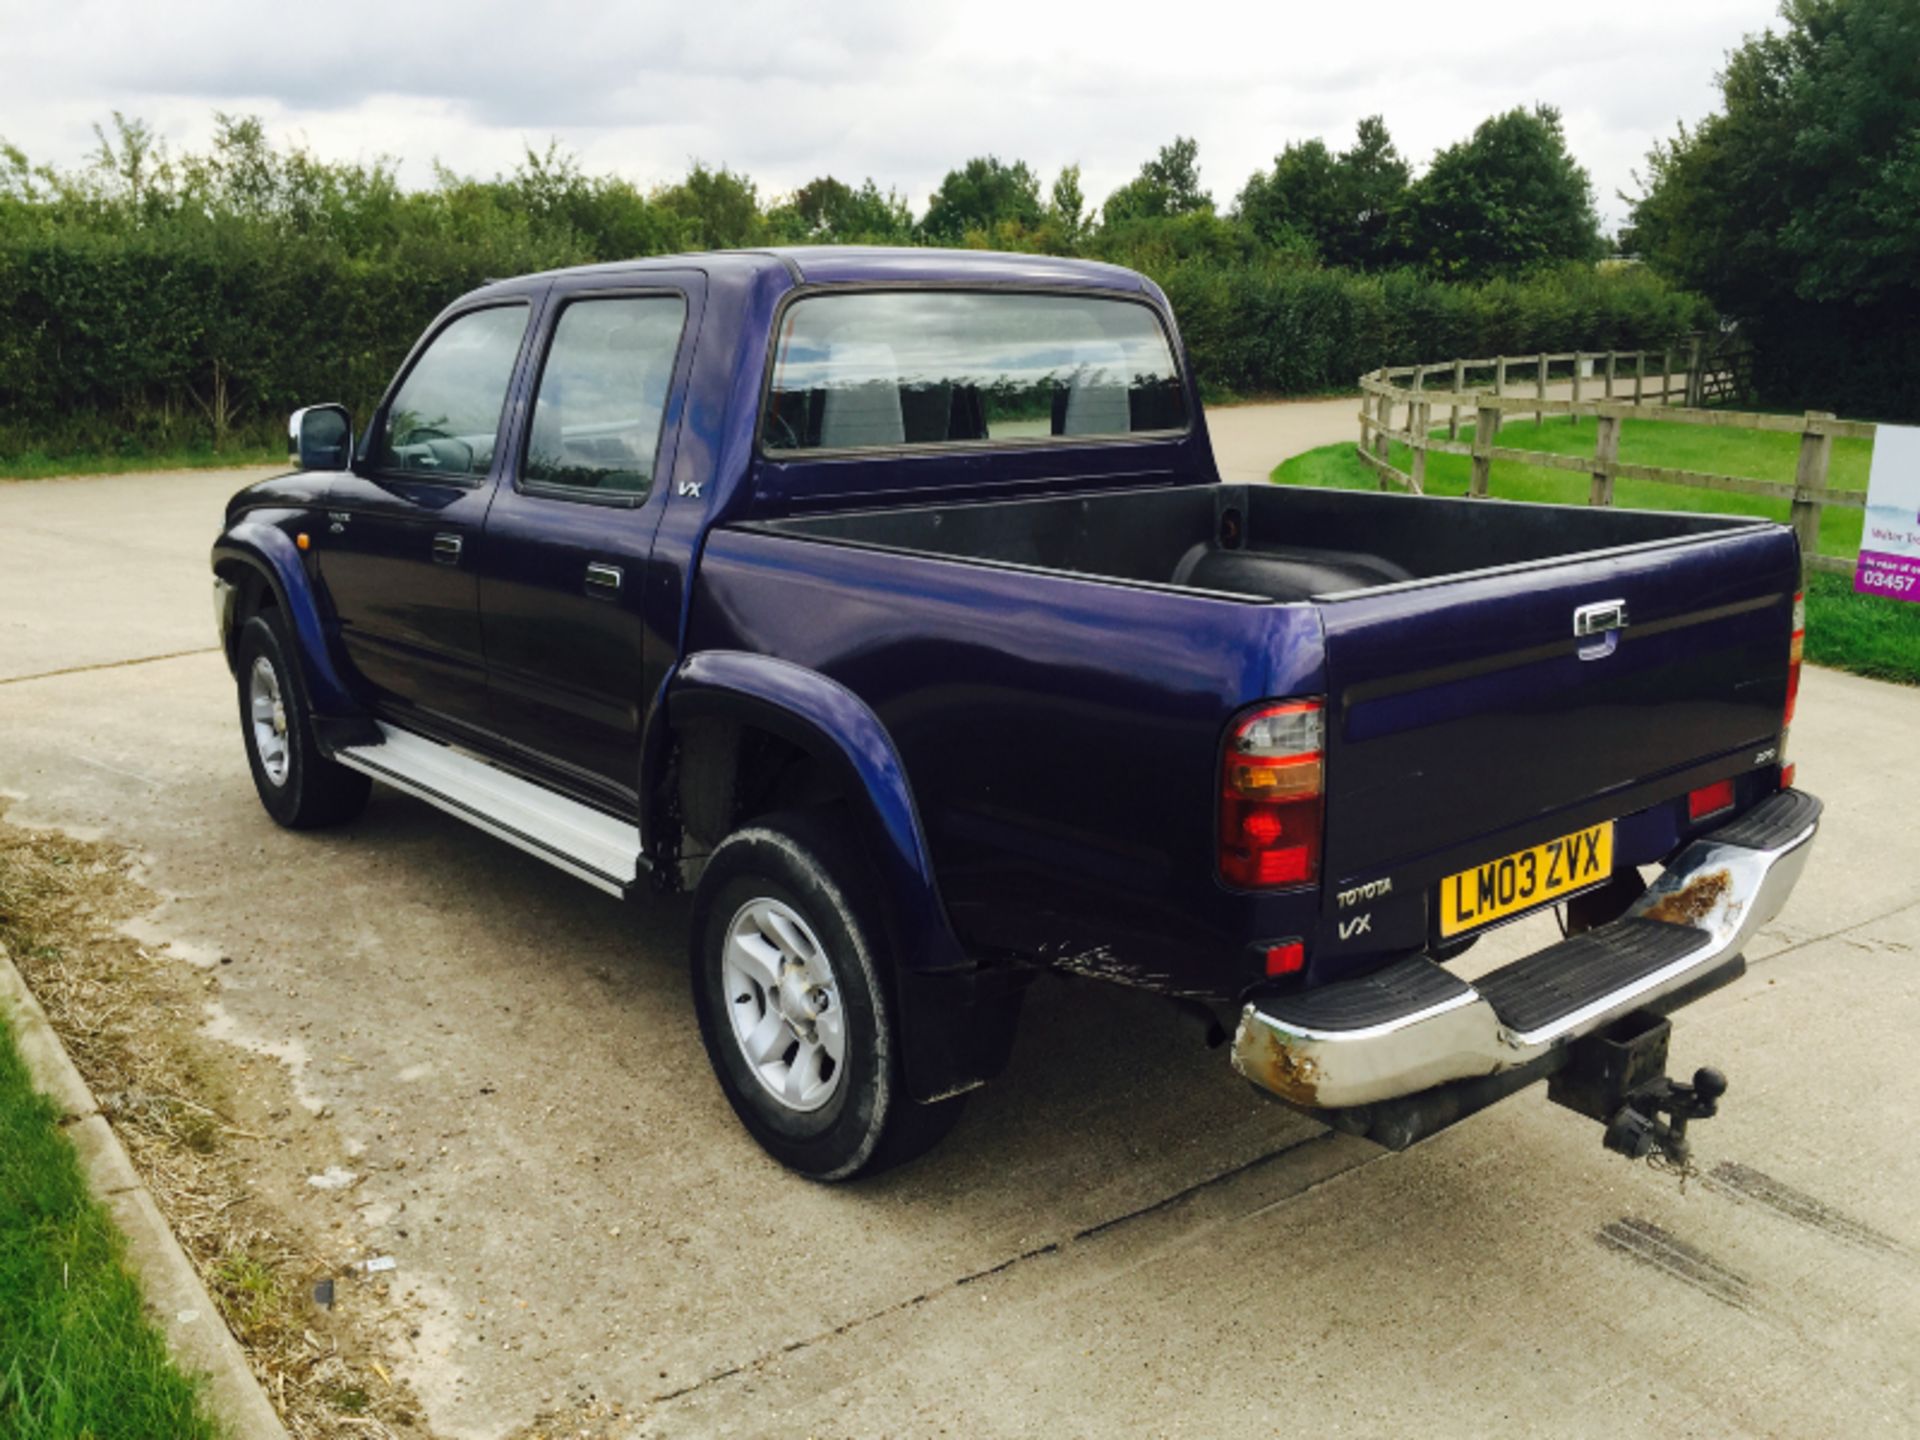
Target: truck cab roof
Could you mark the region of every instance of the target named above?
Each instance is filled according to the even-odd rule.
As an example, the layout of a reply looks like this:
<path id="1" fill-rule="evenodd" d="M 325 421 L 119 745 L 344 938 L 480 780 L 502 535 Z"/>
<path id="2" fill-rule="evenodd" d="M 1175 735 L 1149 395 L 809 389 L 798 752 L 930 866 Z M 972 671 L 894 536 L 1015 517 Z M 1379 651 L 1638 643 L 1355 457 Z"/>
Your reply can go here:
<path id="1" fill-rule="evenodd" d="M 1157 293 L 1156 287 L 1135 272 L 1103 262 L 1052 256 L 955 249 L 835 245 L 827 246 L 792 246 L 668 254 L 557 269 L 495 282 L 477 290 L 473 295 L 521 293 L 557 279 L 588 276 L 644 275 L 649 271 L 698 269 L 718 283 L 750 284 L 770 270 L 785 270 L 794 284 L 896 284 L 1033 286 Z"/>

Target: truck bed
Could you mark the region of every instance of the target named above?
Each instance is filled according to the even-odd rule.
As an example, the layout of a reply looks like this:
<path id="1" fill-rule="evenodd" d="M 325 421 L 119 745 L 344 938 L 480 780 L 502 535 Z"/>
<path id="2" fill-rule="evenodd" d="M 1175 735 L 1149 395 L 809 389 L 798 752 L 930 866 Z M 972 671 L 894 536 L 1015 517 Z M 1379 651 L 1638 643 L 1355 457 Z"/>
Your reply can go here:
<path id="1" fill-rule="evenodd" d="M 758 522 L 752 527 L 843 544 L 1083 575 L 1132 584 L 1160 585 L 1231 598 L 1271 601 L 1344 598 L 1381 587 L 1442 580 L 1751 528 L 1762 522 L 1716 515 L 1563 507 L 1265 485 L 1181 485 L 1101 493 L 845 512 Z"/>
<path id="2" fill-rule="evenodd" d="M 1689 835 L 1688 789 L 1731 776 L 1742 809 L 1776 789 L 1798 548 L 1786 527 L 1739 518 L 1254 486 L 1179 486 L 750 521 L 712 535 L 702 573 L 730 592 L 736 560 L 813 574 L 818 609 L 793 615 L 788 646 L 868 699 L 901 738 L 938 852 L 986 858 L 960 835 L 1002 843 L 1051 860 L 1053 897 L 1073 881 L 1103 886 L 1048 835 L 1135 846 L 1155 862 L 1110 897 L 1116 916 L 1164 895 L 1165 915 L 1212 912 L 1225 932 L 1310 935 L 1317 978 L 1439 943 L 1429 901 L 1443 877 L 1604 821 L 1617 821 L 1616 863 L 1652 864 Z M 1237 707 L 1292 693 L 1326 696 L 1326 856 L 1310 922 L 1280 900 L 1243 906 L 1213 878 L 1210 800 L 1220 734 Z M 1300 688 L 1251 690 L 1247 649 L 1296 659 Z M 1602 645 L 1575 636 L 1575 610 L 1617 601 L 1628 623 Z M 1042 683 L 1077 724 L 1036 722 L 1028 693 L 1013 717 L 994 698 Z M 1381 897 L 1364 932 L 1342 933 L 1336 895 L 1358 885 Z M 918 743 L 933 693 L 944 715 L 972 709 L 975 722 L 932 747 Z M 1016 773 L 1020 750 L 1054 758 L 1022 786 L 987 794 L 971 778 Z M 1086 647 L 1054 656 L 1067 608 L 1101 618 Z M 943 655 L 941 672 L 909 678 L 883 655 Z M 992 908 L 1005 916 L 1014 866 L 989 865 Z M 827 617 L 871 616 L 872 633 L 842 637 Z M 765 614 L 766 599 L 723 608 Z M 740 643 L 721 626 L 706 643 Z"/>

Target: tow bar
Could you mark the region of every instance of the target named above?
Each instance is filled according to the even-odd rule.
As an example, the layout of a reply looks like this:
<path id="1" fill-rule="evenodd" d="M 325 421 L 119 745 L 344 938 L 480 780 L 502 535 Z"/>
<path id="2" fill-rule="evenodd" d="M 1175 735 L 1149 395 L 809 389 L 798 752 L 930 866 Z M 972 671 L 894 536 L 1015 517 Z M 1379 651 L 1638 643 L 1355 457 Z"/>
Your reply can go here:
<path id="1" fill-rule="evenodd" d="M 1690 1160 L 1689 1121 L 1712 1118 L 1729 1084 L 1720 1070 L 1704 1067 L 1696 1070 L 1689 1085 L 1672 1079 L 1665 1074 L 1671 1025 L 1664 1017 L 1643 1009 L 1630 1014 L 1573 1045 L 1566 1065 L 1549 1077 L 1549 1099 L 1603 1124 L 1603 1146 L 1636 1161 L 1658 1152 L 1673 1165 L 1684 1167 Z"/>

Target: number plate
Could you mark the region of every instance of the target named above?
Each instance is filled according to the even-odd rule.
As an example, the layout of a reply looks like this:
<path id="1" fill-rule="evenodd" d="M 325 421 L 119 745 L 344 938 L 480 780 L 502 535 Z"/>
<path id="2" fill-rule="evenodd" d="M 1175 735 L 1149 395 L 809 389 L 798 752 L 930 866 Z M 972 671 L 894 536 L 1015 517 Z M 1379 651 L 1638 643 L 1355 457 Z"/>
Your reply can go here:
<path id="1" fill-rule="evenodd" d="M 1613 870 L 1613 822 L 1606 822 L 1446 877 L 1440 883 L 1440 933 L 1444 939 L 1501 920 L 1606 880 Z"/>

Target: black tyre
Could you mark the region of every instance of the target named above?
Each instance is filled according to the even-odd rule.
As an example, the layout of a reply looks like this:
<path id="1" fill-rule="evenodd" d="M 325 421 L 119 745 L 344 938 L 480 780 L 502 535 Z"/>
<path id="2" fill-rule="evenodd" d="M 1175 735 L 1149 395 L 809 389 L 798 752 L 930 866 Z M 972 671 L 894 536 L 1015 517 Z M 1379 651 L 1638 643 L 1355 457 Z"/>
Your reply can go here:
<path id="1" fill-rule="evenodd" d="M 289 644 L 284 639 L 276 617 L 271 612 L 250 618 L 241 630 L 236 653 L 240 720 L 250 767 L 260 802 L 277 824 L 294 829 L 315 828 L 352 819 L 364 808 L 372 785 L 368 776 L 327 759 L 319 751 Z"/>
<path id="2" fill-rule="evenodd" d="M 816 1180 L 837 1181 L 887 1168 L 923 1152 L 950 1131 L 964 1105 L 961 1097 L 925 1106 L 911 1101 L 902 1084 L 898 1034 L 885 981 L 885 934 L 873 917 L 866 869 L 827 811 L 795 811 L 756 820 L 723 840 L 708 864 L 695 896 L 692 948 L 694 1000 L 705 1045 L 719 1081 L 738 1117 L 763 1148 L 789 1168 Z"/>

